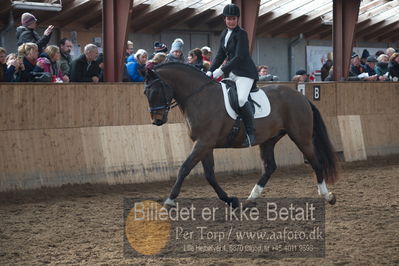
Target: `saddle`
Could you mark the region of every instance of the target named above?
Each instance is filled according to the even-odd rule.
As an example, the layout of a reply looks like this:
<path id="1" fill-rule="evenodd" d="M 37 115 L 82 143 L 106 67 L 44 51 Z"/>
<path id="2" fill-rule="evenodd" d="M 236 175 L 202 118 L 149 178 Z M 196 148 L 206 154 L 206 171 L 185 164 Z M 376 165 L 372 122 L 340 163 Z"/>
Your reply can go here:
<path id="1" fill-rule="evenodd" d="M 225 83 L 228 91 L 229 100 L 230 104 L 234 111 L 238 114 L 240 114 L 239 109 L 238 97 L 236 84 L 233 80 L 227 79 L 223 79 L 221 82 Z M 248 100 L 250 103 L 252 107 L 253 113 L 255 113 L 255 107 L 254 105 L 260 106 L 257 102 L 252 99 L 250 93 L 248 96 Z M 255 92 L 259 91 L 259 89 L 256 84 L 255 80 L 250 91 L 251 92 Z"/>
<path id="2" fill-rule="evenodd" d="M 238 97 L 236 83 L 232 80 L 228 79 L 224 79 L 220 82 L 222 82 L 226 85 L 228 93 L 229 102 L 232 108 L 238 115 L 232 128 L 228 136 L 227 137 L 227 146 L 225 147 L 232 147 L 233 144 L 235 139 L 238 135 L 240 130 L 241 122 L 242 119 L 240 115 L 240 109 L 238 101 Z M 252 112 L 254 115 L 255 111 L 255 105 L 260 106 L 257 102 L 252 99 L 250 93 L 248 96 L 248 101 L 251 105 Z M 259 91 L 259 89 L 256 84 L 256 81 L 254 81 L 253 85 L 250 92 L 255 92 Z"/>

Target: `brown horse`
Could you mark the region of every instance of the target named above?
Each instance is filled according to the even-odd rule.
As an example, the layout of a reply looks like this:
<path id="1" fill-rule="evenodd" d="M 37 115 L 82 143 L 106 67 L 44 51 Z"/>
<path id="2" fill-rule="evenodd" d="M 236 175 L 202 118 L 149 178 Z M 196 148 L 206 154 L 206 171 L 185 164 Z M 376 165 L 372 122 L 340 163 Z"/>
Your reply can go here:
<path id="1" fill-rule="evenodd" d="M 225 191 L 220 187 L 215 179 L 213 149 L 227 147 L 228 137 L 235 121 L 229 117 L 225 108 L 222 89 L 220 84 L 212 80 L 203 73 L 195 68 L 185 64 L 177 63 L 168 63 L 156 67 L 154 71 L 149 70 L 146 75 L 145 86 L 145 94 L 149 102 L 151 117 L 154 125 L 160 126 L 167 122 L 168 113 L 173 104 L 171 100 L 175 99 L 183 114 L 189 129 L 189 134 L 194 144 L 191 152 L 180 168 L 176 182 L 173 187 L 169 197 L 164 204 L 168 206 L 174 206 L 184 180 L 196 164 L 201 161 L 207 181 L 213 187 L 219 198 L 234 207 L 240 206 L 237 197 L 229 197 Z M 256 145 L 260 146 L 261 157 L 264 163 L 265 171 L 253 189 L 246 202 L 246 206 L 254 206 L 256 198 L 260 196 L 271 175 L 277 169 L 274 154 L 274 146 L 286 133 L 290 137 L 302 152 L 316 173 L 319 193 L 327 201 L 331 204 L 335 203 L 335 196 L 327 190 L 326 183 L 333 184 L 337 179 L 337 158 L 333 147 L 329 139 L 325 125 L 319 111 L 305 96 L 290 88 L 280 85 L 273 85 L 261 88 L 268 96 L 271 106 L 271 112 L 267 117 L 255 119 L 256 137 Z M 233 144 L 233 148 L 241 148 L 245 133 L 242 125 L 241 129 Z"/>

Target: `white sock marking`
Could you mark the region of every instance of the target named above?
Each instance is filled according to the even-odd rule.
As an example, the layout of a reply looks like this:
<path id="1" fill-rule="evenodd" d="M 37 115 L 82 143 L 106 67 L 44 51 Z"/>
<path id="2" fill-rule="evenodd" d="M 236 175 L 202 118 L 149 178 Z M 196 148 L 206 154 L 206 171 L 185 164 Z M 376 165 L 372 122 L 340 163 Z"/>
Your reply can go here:
<path id="1" fill-rule="evenodd" d="M 264 188 L 265 187 L 262 187 L 257 184 L 258 185 L 255 185 L 251 192 L 250 196 L 247 198 L 250 200 L 254 200 L 260 196 Z"/>

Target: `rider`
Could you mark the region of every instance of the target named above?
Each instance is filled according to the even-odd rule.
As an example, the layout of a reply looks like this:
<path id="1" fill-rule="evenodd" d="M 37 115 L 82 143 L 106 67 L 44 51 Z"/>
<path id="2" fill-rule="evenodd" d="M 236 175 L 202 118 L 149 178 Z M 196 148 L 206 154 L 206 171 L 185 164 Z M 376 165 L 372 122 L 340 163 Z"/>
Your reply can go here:
<path id="1" fill-rule="evenodd" d="M 242 146 L 252 146 L 255 141 L 255 132 L 252 107 L 248 101 L 248 97 L 254 81 L 258 79 L 257 69 L 249 53 L 249 44 L 247 32 L 237 25 L 240 14 L 240 10 L 238 6 L 234 4 L 229 4 L 224 7 L 223 12 L 224 20 L 227 27 L 222 33 L 221 36 L 220 45 L 216 56 L 214 59 L 211 67 L 207 73 L 207 75 L 216 79 L 223 75 L 231 79 L 236 82 L 239 105 L 239 111 L 244 123 L 247 135 Z M 223 66 L 222 63 L 227 57 L 227 61 Z"/>

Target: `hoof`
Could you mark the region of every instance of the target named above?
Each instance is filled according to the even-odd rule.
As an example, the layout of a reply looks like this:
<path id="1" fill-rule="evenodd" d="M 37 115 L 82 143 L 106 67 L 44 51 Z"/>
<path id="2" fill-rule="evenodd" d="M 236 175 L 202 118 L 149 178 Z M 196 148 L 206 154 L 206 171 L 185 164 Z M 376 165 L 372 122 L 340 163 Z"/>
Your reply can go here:
<path id="1" fill-rule="evenodd" d="M 229 202 L 228 204 L 234 209 L 239 207 L 239 201 L 237 197 L 231 197 L 229 198 Z"/>
<path id="2" fill-rule="evenodd" d="M 171 209 L 176 208 L 176 205 L 175 200 L 172 200 L 168 198 L 169 199 L 166 199 L 163 205 L 164 208 L 169 211 Z"/>
<path id="3" fill-rule="evenodd" d="M 256 205 L 256 201 L 252 200 L 248 200 L 248 198 L 243 204 L 243 209 L 250 209 L 255 208 L 257 204 Z"/>
<path id="4" fill-rule="evenodd" d="M 328 203 L 331 205 L 335 205 L 336 202 L 336 198 L 334 194 L 332 193 L 330 193 L 329 196 Z"/>

